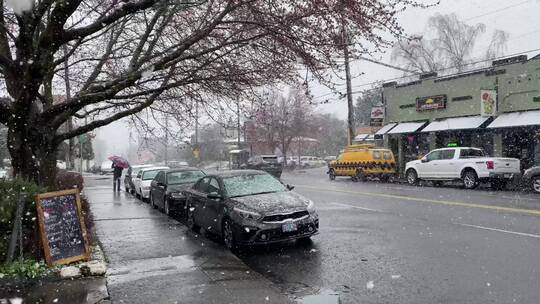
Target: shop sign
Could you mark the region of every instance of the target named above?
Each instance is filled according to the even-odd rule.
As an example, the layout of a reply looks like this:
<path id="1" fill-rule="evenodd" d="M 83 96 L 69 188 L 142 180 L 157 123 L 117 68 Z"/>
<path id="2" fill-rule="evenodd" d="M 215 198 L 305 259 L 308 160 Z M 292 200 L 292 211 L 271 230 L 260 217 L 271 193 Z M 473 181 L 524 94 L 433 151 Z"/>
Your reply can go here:
<path id="1" fill-rule="evenodd" d="M 376 106 L 371 108 L 371 118 L 370 125 L 373 126 L 382 126 L 385 114 L 385 107 L 383 106 Z"/>
<path id="2" fill-rule="evenodd" d="M 416 101 L 416 110 L 419 112 L 430 110 L 446 109 L 447 97 L 447 95 L 436 95 L 438 96 L 433 96 L 417 98 Z"/>
<path id="3" fill-rule="evenodd" d="M 497 94 L 495 90 L 481 90 L 481 116 L 487 117 L 496 116 L 497 114 Z"/>

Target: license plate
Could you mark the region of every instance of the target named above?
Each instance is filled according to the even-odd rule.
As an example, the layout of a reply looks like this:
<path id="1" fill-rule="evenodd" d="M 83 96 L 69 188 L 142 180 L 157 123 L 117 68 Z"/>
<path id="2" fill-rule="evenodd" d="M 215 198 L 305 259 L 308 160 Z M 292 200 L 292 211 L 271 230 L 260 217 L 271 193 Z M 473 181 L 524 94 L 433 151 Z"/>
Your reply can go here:
<path id="1" fill-rule="evenodd" d="M 511 178 L 512 174 L 504 174 L 504 177 L 507 178 Z"/>
<path id="2" fill-rule="evenodd" d="M 296 223 L 286 223 L 282 225 L 282 231 L 285 232 L 293 232 L 298 230 Z"/>

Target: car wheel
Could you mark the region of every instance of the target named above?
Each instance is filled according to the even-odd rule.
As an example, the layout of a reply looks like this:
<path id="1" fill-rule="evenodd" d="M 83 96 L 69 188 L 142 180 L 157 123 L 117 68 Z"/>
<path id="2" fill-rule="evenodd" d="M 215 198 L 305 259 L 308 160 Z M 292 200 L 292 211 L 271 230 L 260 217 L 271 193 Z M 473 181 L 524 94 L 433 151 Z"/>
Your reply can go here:
<path id="1" fill-rule="evenodd" d="M 334 181 L 336 177 L 334 169 L 331 169 L 329 172 L 329 179 L 333 181 L 333 179 Z"/>
<path id="2" fill-rule="evenodd" d="M 536 193 L 540 193 L 540 176 L 536 176 L 532 178 L 532 188 Z"/>
<path id="3" fill-rule="evenodd" d="M 200 231 L 200 227 L 196 224 L 196 221 L 194 215 L 194 208 L 191 204 L 187 204 L 187 225 L 189 229 L 197 233 Z"/>
<path id="4" fill-rule="evenodd" d="M 407 175 L 407 182 L 411 185 L 416 185 L 418 182 L 418 176 L 416 170 L 412 169 L 409 169 L 407 172 L 406 177 Z"/>
<path id="5" fill-rule="evenodd" d="M 386 183 L 388 183 L 390 179 L 390 177 L 386 175 L 385 175 L 383 176 L 382 176 L 379 178 L 381 182 Z"/>
<path id="6" fill-rule="evenodd" d="M 478 177 L 475 171 L 471 170 L 467 170 L 463 175 L 463 182 L 466 189 L 473 189 L 477 187 L 479 182 L 478 181 Z"/>
<path id="7" fill-rule="evenodd" d="M 234 238 L 234 234 L 233 232 L 232 225 L 229 219 L 224 219 L 223 224 L 222 231 L 222 235 L 223 241 L 226 247 L 230 250 L 234 250 L 236 246 Z"/>

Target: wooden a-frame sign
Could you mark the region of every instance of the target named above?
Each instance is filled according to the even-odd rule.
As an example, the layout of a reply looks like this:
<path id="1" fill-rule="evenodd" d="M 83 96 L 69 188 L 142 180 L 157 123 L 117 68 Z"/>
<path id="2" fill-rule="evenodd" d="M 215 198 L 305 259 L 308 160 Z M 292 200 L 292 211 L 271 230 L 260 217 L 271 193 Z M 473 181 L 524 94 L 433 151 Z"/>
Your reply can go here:
<path id="1" fill-rule="evenodd" d="M 83 260 L 87 261 L 90 257 L 90 251 L 88 241 L 87 233 L 81 209 L 80 196 L 78 189 L 69 190 L 39 194 L 36 197 L 36 205 L 40 231 L 40 234 L 46 260 L 49 266 L 70 264 L 70 263 Z"/>

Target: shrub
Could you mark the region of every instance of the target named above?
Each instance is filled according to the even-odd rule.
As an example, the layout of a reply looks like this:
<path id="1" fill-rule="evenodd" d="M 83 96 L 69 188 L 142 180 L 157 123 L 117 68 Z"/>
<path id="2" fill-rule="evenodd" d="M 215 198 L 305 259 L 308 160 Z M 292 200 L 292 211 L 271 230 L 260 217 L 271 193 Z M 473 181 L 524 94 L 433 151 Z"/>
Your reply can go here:
<path id="1" fill-rule="evenodd" d="M 37 220 L 36 218 L 35 197 L 38 193 L 43 192 L 44 188 L 38 186 L 34 183 L 17 179 L 13 180 L 5 181 L 0 181 L 0 260 L 4 260 L 7 253 L 9 241 L 13 226 L 13 221 L 15 217 L 18 202 L 21 194 L 25 193 L 26 195 L 24 199 L 24 211 L 22 219 L 23 229 L 23 233 L 25 237 L 25 244 L 32 243 L 28 238 L 34 238 L 33 233 L 35 230 Z"/>
<path id="2" fill-rule="evenodd" d="M 48 274 L 49 270 L 46 264 L 42 261 L 38 262 L 32 259 L 26 259 L 21 261 L 17 260 L 12 263 L 8 264 L 0 264 L 0 277 L 11 277 L 25 279 L 33 279 L 42 277 Z"/>
<path id="3" fill-rule="evenodd" d="M 70 189 L 77 188 L 82 192 L 84 185 L 84 180 L 81 174 L 76 172 L 66 171 L 67 170 L 58 169 L 55 182 L 55 189 L 51 189 L 51 191 L 58 191 Z"/>

